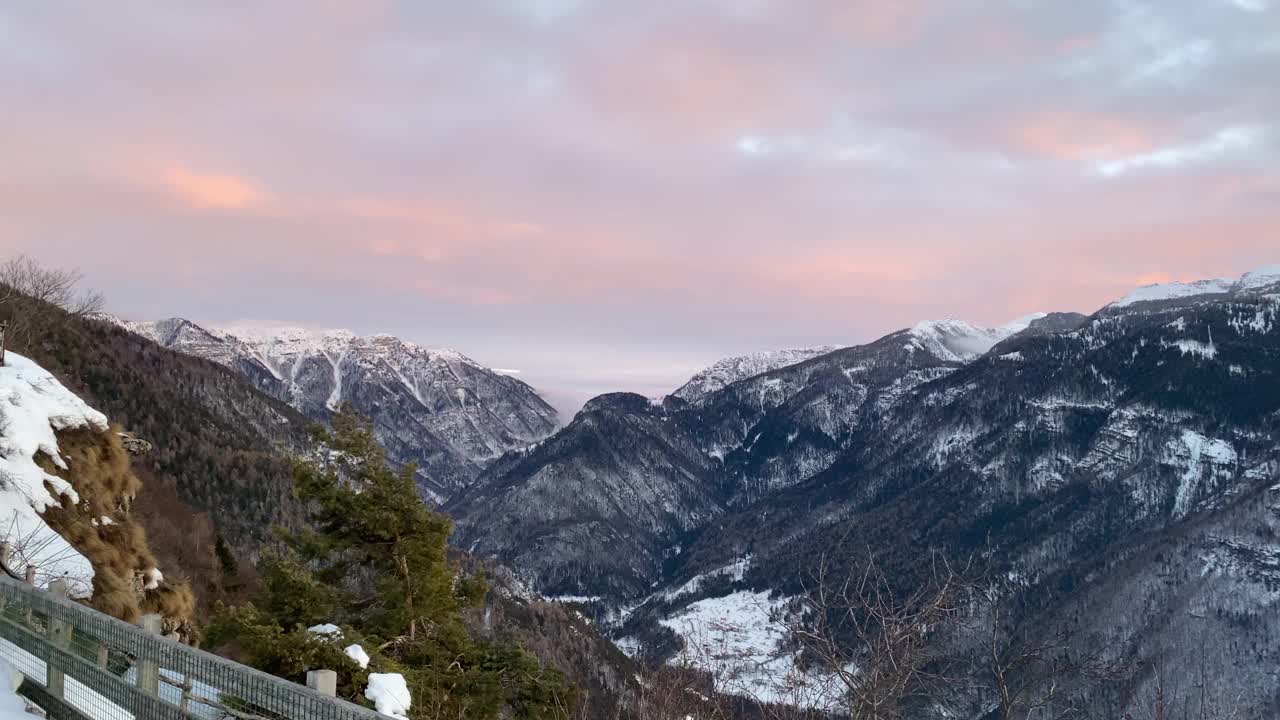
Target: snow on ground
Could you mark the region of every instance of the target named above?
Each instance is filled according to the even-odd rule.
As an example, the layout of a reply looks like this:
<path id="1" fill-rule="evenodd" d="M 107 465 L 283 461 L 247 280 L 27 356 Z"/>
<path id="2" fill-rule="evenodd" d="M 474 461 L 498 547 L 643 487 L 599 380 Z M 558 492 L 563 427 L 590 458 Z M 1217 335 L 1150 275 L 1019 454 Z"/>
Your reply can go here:
<path id="1" fill-rule="evenodd" d="M 0 661 L 0 720 L 30 720 L 34 717 L 26 712 L 27 702 L 15 693 L 17 688 L 21 683 L 23 677 L 11 666 L 7 662 Z"/>
<path id="2" fill-rule="evenodd" d="M 1195 355 L 1205 359 L 1212 359 L 1216 358 L 1217 352 L 1216 346 L 1211 343 L 1206 343 L 1193 340 L 1178 340 L 1170 345 L 1178 348 L 1183 355 Z"/>
<path id="3" fill-rule="evenodd" d="M 726 578 L 734 582 L 739 582 L 744 578 L 745 574 L 750 568 L 752 560 L 751 555 L 746 555 L 733 563 L 721 568 L 696 575 L 678 589 L 665 591 L 657 595 L 666 601 L 670 602 L 684 595 L 691 595 L 699 591 L 704 582 L 714 579 Z"/>
<path id="4" fill-rule="evenodd" d="M 661 624 L 673 630 L 684 639 L 685 647 L 674 662 L 693 666 L 712 674 L 720 691 L 769 703 L 782 703 L 821 708 L 828 707 L 833 699 L 829 692 L 830 679 L 802 672 L 796 665 L 794 654 L 783 647 L 786 634 L 780 616 L 787 599 L 771 600 L 768 592 L 739 591 L 724 597 L 703 599 L 692 604 L 674 616 L 661 620 Z"/>
<path id="5" fill-rule="evenodd" d="M 67 467 L 58 450 L 56 431 L 84 428 L 106 431 L 109 423 L 103 414 L 91 408 L 37 364 L 10 351 L 0 369 L 0 533 L 18 550 L 16 571 L 23 572 L 22 562 L 38 565 L 42 582 L 58 578 L 67 578 L 72 596 L 81 597 L 90 595 L 93 570 L 88 560 L 45 524 L 39 513 L 60 503 L 60 495 L 78 503 L 79 496 L 68 482 L 43 470 L 35 460 L 42 455 L 62 470 Z"/>
<path id="6" fill-rule="evenodd" d="M 566 595 L 559 595 L 555 596 L 545 596 L 546 601 L 570 604 L 591 604 L 603 600 L 602 596 Z"/>
<path id="7" fill-rule="evenodd" d="M 408 712 L 411 705 L 411 697 L 404 677 L 397 673 L 371 673 L 365 693 L 365 698 L 375 703 L 376 710 L 381 714 L 402 720 L 407 720 Z"/>

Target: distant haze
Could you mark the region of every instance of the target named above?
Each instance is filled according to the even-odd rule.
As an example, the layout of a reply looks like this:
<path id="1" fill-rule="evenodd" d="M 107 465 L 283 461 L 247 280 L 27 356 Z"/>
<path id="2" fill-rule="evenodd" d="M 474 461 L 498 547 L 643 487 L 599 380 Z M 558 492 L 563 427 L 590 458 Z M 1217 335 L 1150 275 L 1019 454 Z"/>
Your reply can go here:
<path id="1" fill-rule="evenodd" d="M 1234 275 L 1275 260 L 1280 241 L 1279 8 L 1274 0 L 994 0 L 653 1 L 551 0 L 402 3 L 8 3 L 0 17 L 0 254 L 27 252 L 47 264 L 80 268 L 121 316 L 142 319 L 179 315 L 214 325 L 249 318 L 398 335 L 426 345 L 455 347 L 488 365 L 512 371 L 568 408 L 605 389 L 663 394 L 718 357 L 761 349 L 861 342 L 924 319 L 953 316 L 992 326 L 1035 310 L 1091 311 L 1140 284 Z"/>

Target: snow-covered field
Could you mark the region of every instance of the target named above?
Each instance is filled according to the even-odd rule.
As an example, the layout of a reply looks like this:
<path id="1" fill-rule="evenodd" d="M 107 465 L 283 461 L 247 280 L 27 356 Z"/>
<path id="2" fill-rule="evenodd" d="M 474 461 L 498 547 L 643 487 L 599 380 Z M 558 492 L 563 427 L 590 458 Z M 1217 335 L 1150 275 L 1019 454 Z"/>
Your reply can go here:
<path id="1" fill-rule="evenodd" d="M 662 620 L 661 624 L 677 632 L 685 640 L 685 648 L 673 662 L 704 670 L 714 676 L 718 691 L 749 698 L 762 703 L 781 703 L 822 709 L 831 707 L 834 697 L 832 679 L 797 667 L 795 652 L 785 647 L 786 632 L 782 615 L 787 599 L 771 599 L 769 592 L 753 592 L 744 590 L 722 597 L 705 599 L 692 603 L 678 614 Z"/>

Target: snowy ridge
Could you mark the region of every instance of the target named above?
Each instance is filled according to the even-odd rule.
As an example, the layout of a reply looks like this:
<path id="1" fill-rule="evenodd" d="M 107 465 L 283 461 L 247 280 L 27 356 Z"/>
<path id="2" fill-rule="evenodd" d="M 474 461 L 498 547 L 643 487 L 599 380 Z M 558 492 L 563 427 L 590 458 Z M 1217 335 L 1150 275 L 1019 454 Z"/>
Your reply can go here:
<path id="1" fill-rule="evenodd" d="M 300 327 L 242 323 L 215 328 L 204 328 L 180 317 L 150 322 L 118 322 L 124 327 L 171 349 L 217 362 L 245 376 L 256 389 L 287 403 L 313 420 L 325 421 L 346 402 L 373 421 L 376 433 L 394 463 L 416 462 L 426 491 L 440 501 L 474 478 L 485 463 L 505 453 L 545 438 L 558 426 L 556 411 L 526 384 L 516 378 L 496 372 L 453 349 L 428 348 L 387 334 L 360 336 L 348 330 L 308 330 Z"/>
<path id="2" fill-rule="evenodd" d="M 993 328 L 977 326 L 962 320 L 951 318 L 935 321 L 920 322 L 909 331 L 909 340 L 906 346 L 908 350 L 924 350 L 947 362 L 967 363 L 984 354 L 1001 341 L 1027 329 L 1036 320 L 1045 317 L 1046 313 L 1034 313 Z"/>
<path id="3" fill-rule="evenodd" d="M 1127 307 L 1142 302 L 1164 301 L 1212 295 L 1251 293 L 1280 285 L 1280 265 L 1269 265 L 1244 274 L 1238 279 L 1227 278 L 1209 279 L 1186 282 L 1173 282 L 1153 284 L 1138 288 L 1107 307 L 1111 308 Z"/>
<path id="4" fill-rule="evenodd" d="M 109 428 L 107 418 L 64 387 L 49 373 L 31 361 L 13 352 L 8 352 L 0 369 L 0 528 L 9 543 L 34 548 L 41 570 L 51 578 L 67 578 L 74 596 L 87 596 L 92 590 L 93 567 L 88 560 L 48 526 L 39 515 L 48 508 L 58 506 L 64 497 L 78 504 L 79 496 L 68 482 L 43 470 L 35 461 L 42 455 L 59 468 L 66 469 L 67 465 L 60 454 L 56 436 L 57 431 L 86 428 L 104 432 Z"/>
<path id="5" fill-rule="evenodd" d="M 687 401 L 692 401 L 721 389 L 735 382 L 814 358 L 834 351 L 842 347 L 829 345 L 807 348 L 798 348 L 764 351 L 721 359 L 698 373 L 672 394 Z"/>

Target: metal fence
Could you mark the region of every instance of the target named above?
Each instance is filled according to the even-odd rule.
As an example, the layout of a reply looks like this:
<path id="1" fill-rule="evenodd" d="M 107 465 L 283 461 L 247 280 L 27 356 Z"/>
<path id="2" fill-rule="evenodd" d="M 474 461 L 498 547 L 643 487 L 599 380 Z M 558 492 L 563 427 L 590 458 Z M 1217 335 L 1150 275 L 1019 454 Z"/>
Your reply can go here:
<path id="1" fill-rule="evenodd" d="M 51 592 L 32 587 L 0 574 L 0 658 L 25 676 L 20 692 L 49 712 L 49 717 L 75 720 L 386 720 L 376 712 L 199 650 L 103 614 Z"/>

